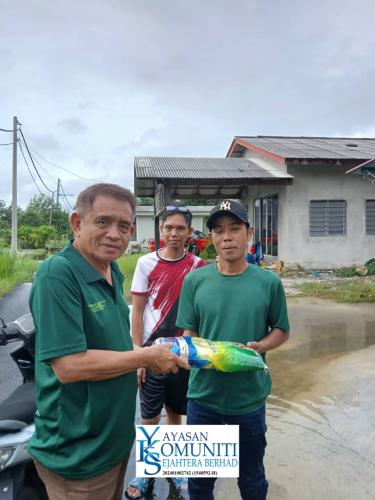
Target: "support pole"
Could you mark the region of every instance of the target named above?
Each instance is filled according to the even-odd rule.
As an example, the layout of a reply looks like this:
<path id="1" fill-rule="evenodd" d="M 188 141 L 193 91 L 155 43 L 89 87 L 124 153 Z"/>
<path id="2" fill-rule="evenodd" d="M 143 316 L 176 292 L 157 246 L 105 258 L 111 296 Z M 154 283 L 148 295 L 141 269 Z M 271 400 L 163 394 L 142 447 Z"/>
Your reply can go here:
<path id="1" fill-rule="evenodd" d="M 17 129 L 18 121 L 16 115 L 13 118 L 13 152 L 12 175 L 12 193 L 11 212 L 12 216 L 11 227 L 11 252 L 15 254 L 17 253 Z"/>

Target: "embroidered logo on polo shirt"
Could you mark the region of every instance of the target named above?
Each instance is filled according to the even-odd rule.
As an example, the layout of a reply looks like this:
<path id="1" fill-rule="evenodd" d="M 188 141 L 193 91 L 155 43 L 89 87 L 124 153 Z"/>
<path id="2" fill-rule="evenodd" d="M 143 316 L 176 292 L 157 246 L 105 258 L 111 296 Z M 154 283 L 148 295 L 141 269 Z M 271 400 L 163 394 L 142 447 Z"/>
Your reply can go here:
<path id="1" fill-rule="evenodd" d="M 88 306 L 92 312 L 98 312 L 104 309 L 106 305 L 106 299 L 104 299 L 95 303 L 89 304 L 88 305 Z"/>

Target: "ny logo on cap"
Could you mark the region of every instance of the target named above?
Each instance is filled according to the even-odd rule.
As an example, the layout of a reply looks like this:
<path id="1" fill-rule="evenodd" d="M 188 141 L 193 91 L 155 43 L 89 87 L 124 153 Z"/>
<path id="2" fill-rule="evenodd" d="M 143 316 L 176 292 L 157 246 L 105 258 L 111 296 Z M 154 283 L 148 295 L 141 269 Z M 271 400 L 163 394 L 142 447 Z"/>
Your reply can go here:
<path id="1" fill-rule="evenodd" d="M 222 202 L 220 206 L 220 210 L 229 210 L 231 209 L 231 205 L 230 201 L 226 201 Z"/>

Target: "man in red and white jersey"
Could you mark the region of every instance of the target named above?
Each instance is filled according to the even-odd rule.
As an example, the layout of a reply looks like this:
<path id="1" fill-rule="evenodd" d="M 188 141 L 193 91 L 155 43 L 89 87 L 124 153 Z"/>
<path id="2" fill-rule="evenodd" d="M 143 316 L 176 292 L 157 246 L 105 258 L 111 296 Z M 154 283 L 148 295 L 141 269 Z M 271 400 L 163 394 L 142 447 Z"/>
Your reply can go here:
<path id="1" fill-rule="evenodd" d="M 149 346 L 158 338 L 181 336 L 184 331 L 175 325 L 181 288 L 185 276 L 191 271 L 205 265 L 205 261 L 185 250 L 185 245 L 192 231 L 191 223 L 192 215 L 190 211 L 184 207 L 168 206 L 162 215 L 161 233 L 165 241 L 165 247 L 155 252 L 150 253 L 139 258 L 135 271 L 131 288 L 133 298 L 132 319 L 132 334 L 134 345 Z M 140 393 L 142 425 L 155 425 L 159 422 L 162 408 L 165 404 L 168 425 L 181 425 L 181 416 L 186 414 L 187 401 L 186 397 L 189 377 L 189 371 L 180 368 L 177 374 L 157 375 L 141 367 L 138 371 L 138 380 Z M 147 478 L 134 478 L 129 484 L 125 494 L 128 498 L 140 498 L 146 494 L 152 482 Z M 181 487 L 183 478 L 175 478 L 176 486 Z"/>

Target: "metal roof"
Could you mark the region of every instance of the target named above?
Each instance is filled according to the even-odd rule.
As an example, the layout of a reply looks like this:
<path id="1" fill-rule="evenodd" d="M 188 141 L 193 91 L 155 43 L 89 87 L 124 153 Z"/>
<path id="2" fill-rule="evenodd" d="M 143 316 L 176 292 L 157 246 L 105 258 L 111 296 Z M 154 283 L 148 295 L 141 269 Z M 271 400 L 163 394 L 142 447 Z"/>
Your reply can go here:
<path id="1" fill-rule="evenodd" d="M 254 146 L 272 154 L 277 155 L 285 159 L 316 159 L 323 160 L 328 159 L 341 160 L 365 160 L 375 158 L 375 138 L 355 138 L 351 137 L 347 138 L 343 137 L 305 137 L 271 136 L 236 136 L 234 141 L 238 140 Z"/>
<path id="2" fill-rule="evenodd" d="M 243 158 L 197 158 L 175 157 L 135 157 L 134 164 L 134 183 L 136 196 L 154 196 L 155 184 L 161 182 L 168 186 L 171 194 L 174 198 L 188 198 L 199 197 L 208 199 L 221 196 L 228 197 L 240 197 L 245 187 L 252 184 L 288 184 L 292 182 L 293 176 L 285 172 L 285 168 L 276 166 L 257 160 L 251 160 Z"/>
<path id="3" fill-rule="evenodd" d="M 284 179 L 293 177 L 279 168 L 272 167 L 268 168 L 248 159 L 240 158 L 197 158 L 175 157 L 135 157 L 134 168 L 136 178 L 189 179 L 194 179 L 198 180 L 207 179 L 258 179 L 277 178 Z"/>

